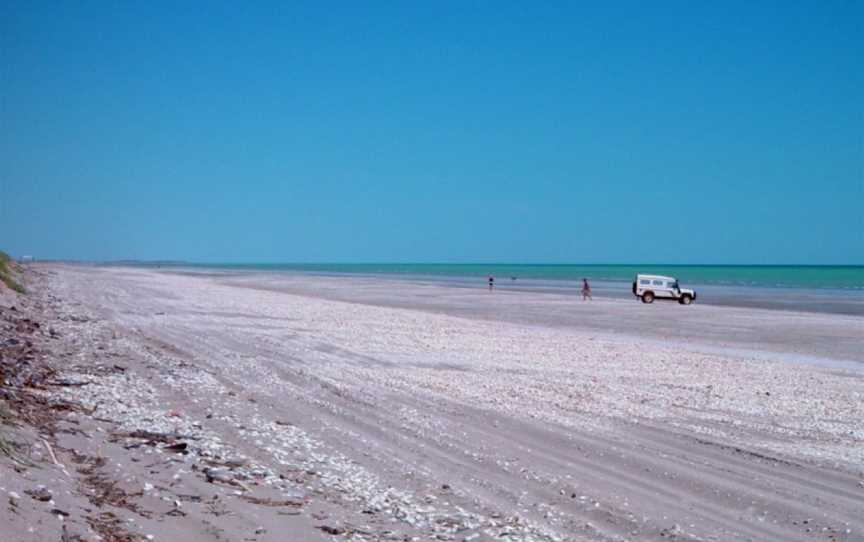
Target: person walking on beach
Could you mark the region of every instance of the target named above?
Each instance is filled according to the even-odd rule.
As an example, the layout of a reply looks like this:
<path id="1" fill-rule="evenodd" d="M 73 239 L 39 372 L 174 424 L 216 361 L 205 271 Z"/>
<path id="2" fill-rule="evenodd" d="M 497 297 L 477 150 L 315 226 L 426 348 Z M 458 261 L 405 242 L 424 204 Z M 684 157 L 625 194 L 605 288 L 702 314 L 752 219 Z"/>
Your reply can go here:
<path id="1" fill-rule="evenodd" d="M 494 277 L 490 275 L 488 278 L 489 291 L 492 291 L 494 286 Z"/>
<path id="2" fill-rule="evenodd" d="M 591 293 L 591 289 L 589 284 L 587 278 L 583 278 L 583 283 L 581 292 L 582 294 L 583 301 L 589 300 L 593 300 Z"/>

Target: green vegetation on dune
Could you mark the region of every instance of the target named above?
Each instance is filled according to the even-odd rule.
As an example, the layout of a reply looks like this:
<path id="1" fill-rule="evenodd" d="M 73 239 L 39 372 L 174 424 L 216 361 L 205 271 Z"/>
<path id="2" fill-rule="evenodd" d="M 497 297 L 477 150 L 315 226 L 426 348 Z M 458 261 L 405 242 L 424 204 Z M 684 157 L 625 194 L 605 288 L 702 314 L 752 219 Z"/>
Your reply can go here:
<path id="1" fill-rule="evenodd" d="M 0 281 L 8 287 L 13 290 L 20 293 L 25 293 L 25 289 L 16 281 L 13 275 L 16 270 L 16 265 L 12 260 L 10 256 L 4 252 L 0 250 Z"/>
<path id="2" fill-rule="evenodd" d="M 0 430 L 0 455 L 4 455 L 10 457 L 14 457 L 14 444 L 4 436 L 3 430 Z M 12 416 L 1 403 L 0 406 L 0 425 L 10 425 L 12 420 Z"/>

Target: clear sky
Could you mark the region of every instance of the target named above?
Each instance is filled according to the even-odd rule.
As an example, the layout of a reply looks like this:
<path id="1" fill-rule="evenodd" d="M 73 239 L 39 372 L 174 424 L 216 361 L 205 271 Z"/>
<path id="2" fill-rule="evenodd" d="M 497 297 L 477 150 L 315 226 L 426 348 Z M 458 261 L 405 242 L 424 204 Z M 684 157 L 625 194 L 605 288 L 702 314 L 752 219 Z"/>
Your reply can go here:
<path id="1" fill-rule="evenodd" d="M 14 2 L 0 2 L 0 249 L 47 258 L 108 259 L 133 258 L 233 262 L 459 262 L 864 263 L 864 1 L 750 2 L 456 2 Z"/>

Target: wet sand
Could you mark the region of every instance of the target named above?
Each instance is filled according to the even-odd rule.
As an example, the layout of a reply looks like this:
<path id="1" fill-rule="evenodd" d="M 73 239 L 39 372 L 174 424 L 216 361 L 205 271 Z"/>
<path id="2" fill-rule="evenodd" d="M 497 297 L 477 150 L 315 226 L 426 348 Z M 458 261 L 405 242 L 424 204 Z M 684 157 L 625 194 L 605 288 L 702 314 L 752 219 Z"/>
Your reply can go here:
<path id="1" fill-rule="evenodd" d="M 64 388 L 65 396 L 96 408 L 95 415 L 124 430 L 173 428 L 193 436 L 180 482 L 156 488 L 167 498 L 185 491 L 220 491 L 228 514 L 211 515 L 206 507 L 183 503 L 188 515 L 156 523 L 140 519 L 141 529 L 167 541 L 181 533 L 203 540 L 285 540 L 321 540 L 323 524 L 337 529 L 336 540 L 864 540 L 864 377 L 860 317 L 694 305 L 654 304 L 612 299 L 581 303 L 568 296 L 529 292 L 497 292 L 406 282 L 402 288 L 373 278 L 222 276 L 194 276 L 150 270 L 44 266 L 44 287 L 55 297 L 56 313 L 85 315 L 57 324 L 64 336 L 85 343 L 78 363 L 87 364 L 87 353 L 114 352 L 130 370 L 122 375 L 91 378 L 86 386 Z M 213 454 L 244 458 L 225 474 L 248 486 L 220 488 L 204 482 L 200 463 Z M 296 516 L 277 516 L 277 509 L 248 507 L 247 491 L 304 500 Z M 148 476 L 131 466 L 131 476 Z"/>

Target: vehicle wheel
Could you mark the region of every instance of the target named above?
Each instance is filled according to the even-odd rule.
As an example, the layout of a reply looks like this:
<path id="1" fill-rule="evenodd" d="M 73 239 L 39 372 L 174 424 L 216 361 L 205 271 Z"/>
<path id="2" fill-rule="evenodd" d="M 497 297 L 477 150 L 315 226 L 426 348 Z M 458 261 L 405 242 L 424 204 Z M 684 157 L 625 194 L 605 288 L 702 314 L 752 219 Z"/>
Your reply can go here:
<path id="1" fill-rule="evenodd" d="M 679 303 L 683 305 L 688 305 L 692 303 L 692 297 L 688 295 L 684 295 L 679 299 Z"/>
<path id="2" fill-rule="evenodd" d="M 643 293 L 642 298 L 643 303 L 650 304 L 654 301 L 654 296 L 653 292 L 648 291 L 650 292 L 647 292 Z"/>

